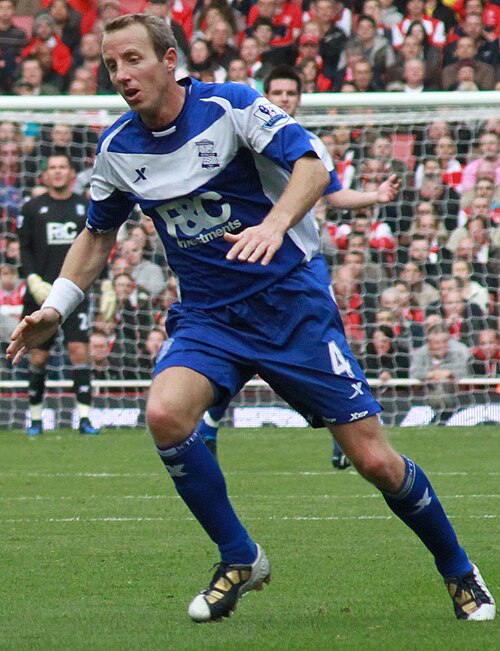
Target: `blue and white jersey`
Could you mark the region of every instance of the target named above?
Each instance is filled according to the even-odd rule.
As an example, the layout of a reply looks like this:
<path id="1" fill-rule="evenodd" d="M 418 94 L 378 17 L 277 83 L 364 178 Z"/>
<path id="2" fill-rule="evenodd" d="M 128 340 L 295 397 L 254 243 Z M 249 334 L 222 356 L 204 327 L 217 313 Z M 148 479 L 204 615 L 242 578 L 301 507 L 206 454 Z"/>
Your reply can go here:
<path id="1" fill-rule="evenodd" d="M 107 232 L 117 229 L 129 216 L 132 208 L 137 202 L 145 214 L 152 218 L 164 245 L 170 267 L 178 277 L 182 301 L 188 307 L 214 308 L 240 300 L 269 286 L 299 265 L 311 260 L 319 249 L 319 238 L 313 214 L 309 213 L 287 233 L 282 247 L 267 266 L 225 259 L 230 246 L 223 238 L 225 233 L 235 233 L 262 222 L 287 185 L 295 161 L 311 152 L 317 154 L 310 136 L 296 121 L 251 88 L 241 84 L 206 84 L 185 78 L 186 98 L 182 111 L 173 123 L 161 131 L 150 131 L 134 111 L 127 112 L 105 131 L 100 139 L 91 184 L 91 199 L 86 227 L 93 232 Z M 327 193 L 342 188 L 333 171 Z"/>

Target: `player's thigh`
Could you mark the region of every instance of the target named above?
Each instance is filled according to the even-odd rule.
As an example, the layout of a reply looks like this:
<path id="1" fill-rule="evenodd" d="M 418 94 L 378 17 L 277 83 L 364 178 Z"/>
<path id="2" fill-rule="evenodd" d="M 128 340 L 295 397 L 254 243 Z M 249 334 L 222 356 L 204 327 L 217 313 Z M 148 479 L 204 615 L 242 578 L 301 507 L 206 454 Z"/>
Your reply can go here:
<path id="1" fill-rule="evenodd" d="M 68 346 L 72 342 L 88 344 L 88 335 L 90 327 L 90 323 L 88 313 L 88 305 L 86 300 L 73 312 L 72 312 L 62 326 L 65 341 Z"/>
<path id="2" fill-rule="evenodd" d="M 146 409 L 146 415 L 149 427 L 157 443 L 173 444 L 189 435 L 193 430 L 203 414 L 214 402 L 214 393 L 211 382 L 202 374 L 190 368 L 178 366 L 166 368 L 155 376 L 150 387 Z"/>

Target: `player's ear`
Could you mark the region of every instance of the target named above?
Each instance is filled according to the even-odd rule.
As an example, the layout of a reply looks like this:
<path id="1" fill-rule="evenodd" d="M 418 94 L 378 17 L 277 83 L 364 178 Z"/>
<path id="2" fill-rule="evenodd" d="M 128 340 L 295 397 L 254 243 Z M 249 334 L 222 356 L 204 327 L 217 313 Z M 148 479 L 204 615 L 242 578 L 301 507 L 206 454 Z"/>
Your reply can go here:
<path id="1" fill-rule="evenodd" d="M 168 72 L 173 72 L 176 68 L 178 57 L 177 52 L 175 48 L 171 47 L 172 48 L 168 48 L 164 56 L 163 61 Z"/>

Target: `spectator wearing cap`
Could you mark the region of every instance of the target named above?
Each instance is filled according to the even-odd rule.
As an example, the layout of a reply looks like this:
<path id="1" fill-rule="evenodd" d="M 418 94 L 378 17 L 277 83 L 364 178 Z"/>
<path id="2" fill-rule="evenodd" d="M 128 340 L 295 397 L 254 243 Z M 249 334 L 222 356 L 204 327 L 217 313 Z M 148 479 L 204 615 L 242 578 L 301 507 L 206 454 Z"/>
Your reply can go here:
<path id="1" fill-rule="evenodd" d="M 35 18 L 33 25 L 33 36 L 27 45 L 22 51 L 22 59 L 36 53 L 37 47 L 41 44 L 45 44 L 50 47 L 52 54 L 52 69 L 57 73 L 63 76 L 67 75 L 71 67 L 72 61 L 72 56 L 71 51 L 63 42 L 61 38 L 56 32 L 56 24 L 53 18 L 48 14 L 41 14 Z"/>
<path id="2" fill-rule="evenodd" d="M 496 75 L 494 67 L 477 59 L 477 47 L 473 39 L 469 35 L 458 39 L 455 52 L 457 61 L 444 67 L 442 74 L 442 86 L 443 90 L 451 90 L 458 84 L 459 72 L 463 67 L 473 68 L 474 73 L 473 80 L 479 90 L 494 90 L 496 81 Z"/>
<path id="3" fill-rule="evenodd" d="M 296 62 L 298 65 L 304 58 L 314 58 L 321 69 L 323 65 L 323 60 L 319 53 L 319 47 L 320 41 L 319 37 L 312 34 L 303 33 L 299 38 L 298 43 L 298 56 Z"/>

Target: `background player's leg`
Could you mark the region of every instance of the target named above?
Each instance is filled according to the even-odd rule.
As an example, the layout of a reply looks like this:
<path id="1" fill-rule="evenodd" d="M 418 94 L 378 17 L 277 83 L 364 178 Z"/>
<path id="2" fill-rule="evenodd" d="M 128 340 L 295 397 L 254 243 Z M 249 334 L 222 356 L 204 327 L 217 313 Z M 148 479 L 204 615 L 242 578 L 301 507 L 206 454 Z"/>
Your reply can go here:
<path id="1" fill-rule="evenodd" d="M 84 434 L 91 434 L 95 435 L 101 432 L 92 426 L 89 419 L 92 395 L 91 388 L 91 378 L 89 348 L 88 343 L 74 342 L 68 342 L 68 352 L 72 367 L 72 376 L 74 389 L 79 417 L 79 424 L 80 432 Z"/>
<path id="2" fill-rule="evenodd" d="M 333 467 L 339 470 L 345 469 L 351 466 L 350 460 L 347 457 L 338 443 L 334 437 L 333 442 L 332 463 Z"/>
<path id="3" fill-rule="evenodd" d="M 46 366 L 49 354 L 49 351 L 38 349 L 32 349 L 30 352 L 29 377 L 29 398 L 31 425 L 27 428 L 26 433 L 31 436 L 35 435 L 42 434 L 43 430 L 42 425 L 42 413 L 43 401 L 45 390 Z"/>
<path id="4" fill-rule="evenodd" d="M 173 480 L 179 494 L 213 541 L 218 545 L 223 562 L 249 564 L 254 561 L 257 553 L 256 546 L 237 517 L 228 498 L 225 481 L 220 467 L 197 433 L 193 431 L 202 414 L 210 405 L 213 400 L 213 390 L 207 378 L 191 369 L 180 367 L 172 367 L 160 372 L 154 379 L 150 389 L 147 408 L 147 421 L 161 458 Z"/>
<path id="5" fill-rule="evenodd" d="M 208 409 L 203 415 L 200 421 L 196 427 L 196 431 L 200 436 L 214 457 L 217 459 L 217 440 L 220 423 L 229 404 L 230 400 L 225 400 L 221 403 L 219 403 Z"/>

